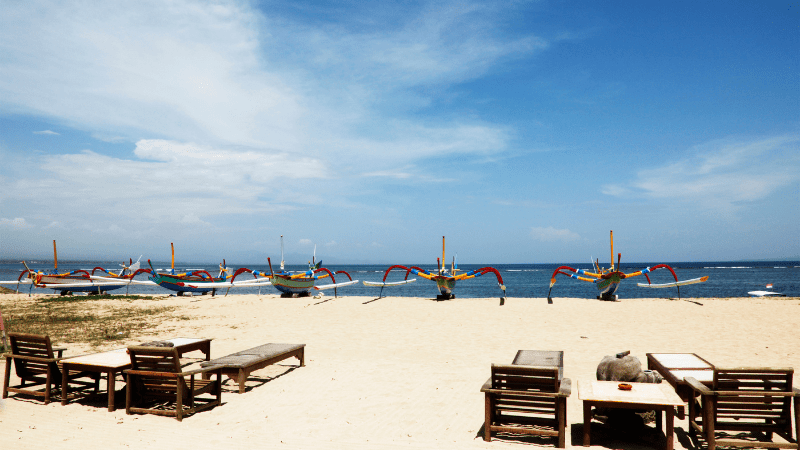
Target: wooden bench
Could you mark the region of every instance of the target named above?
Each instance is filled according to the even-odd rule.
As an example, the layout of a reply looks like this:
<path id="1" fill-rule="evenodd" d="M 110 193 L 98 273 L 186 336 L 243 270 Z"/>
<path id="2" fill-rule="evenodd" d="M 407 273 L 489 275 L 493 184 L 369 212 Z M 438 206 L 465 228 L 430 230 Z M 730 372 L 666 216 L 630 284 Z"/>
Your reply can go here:
<path id="1" fill-rule="evenodd" d="M 291 344 L 270 343 L 266 344 L 201 363 L 201 367 L 214 367 L 219 366 L 224 374 L 238 383 L 240 394 L 245 392 L 245 382 L 251 372 L 292 357 L 298 358 L 300 367 L 304 366 L 304 350 L 305 344 Z"/>

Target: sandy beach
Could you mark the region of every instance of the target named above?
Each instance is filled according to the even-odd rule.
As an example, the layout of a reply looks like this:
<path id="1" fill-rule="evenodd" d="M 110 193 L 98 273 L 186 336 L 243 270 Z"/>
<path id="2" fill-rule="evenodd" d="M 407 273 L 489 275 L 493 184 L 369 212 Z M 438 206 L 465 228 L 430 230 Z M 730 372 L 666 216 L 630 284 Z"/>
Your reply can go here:
<path id="1" fill-rule="evenodd" d="M 695 353 L 718 366 L 771 366 L 800 368 L 799 298 L 663 299 L 621 299 L 618 303 L 576 298 L 555 298 L 552 305 L 543 298 L 508 298 L 502 307 L 498 298 L 439 301 L 422 298 L 325 297 L 284 299 L 272 294 L 165 298 L 160 304 L 176 306 L 175 319 L 162 322 L 155 331 L 94 349 L 87 344 L 56 342 L 68 347 L 65 357 L 116 348 L 151 340 L 184 337 L 212 338 L 211 358 L 267 343 L 305 343 L 306 367 L 299 367 L 293 358 L 253 373 L 242 395 L 233 381 L 225 379 L 221 406 L 178 420 L 152 415 L 125 415 L 124 395 L 117 395 L 117 411 L 107 412 L 104 397 L 44 405 L 40 399 L 13 395 L 0 402 L 0 440 L 10 448 L 161 448 L 410 449 L 519 448 L 532 440 L 496 439 L 489 443 L 483 441 L 484 398 L 479 389 L 489 376 L 491 363 L 509 364 L 519 349 L 564 350 L 564 376 L 572 380 L 574 390 L 568 401 L 568 447 L 580 446 L 583 417 L 575 382 L 594 379 L 596 367 L 603 356 L 629 350 L 646 365 L 646 353 L 663 352 Z M 603 448 L 662 448 L 663 433 L 646 433 L 623 441 L 598 431 L 594 443 Z M 695 448 L 688 438 L 687 420 L 675 420 L 675 448 Z M 4 301 L 33 302 L 27 295 L 5 294 Z M 553 448 L 555 440 L 536 441 Z"/>

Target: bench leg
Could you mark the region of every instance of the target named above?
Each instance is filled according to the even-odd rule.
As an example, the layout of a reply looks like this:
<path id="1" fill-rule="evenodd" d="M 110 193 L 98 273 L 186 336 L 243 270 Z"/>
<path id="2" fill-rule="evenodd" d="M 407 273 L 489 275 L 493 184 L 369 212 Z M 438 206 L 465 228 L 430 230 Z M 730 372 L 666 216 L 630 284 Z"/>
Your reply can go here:
<path id="1" fill-rule="evenodd" d="M 238 377 L 239 393 L 239 394 L 243 394 L 245 391 L 245 383 L 247 376 L 248 375 L 244 369 L 239 369 Z"/>

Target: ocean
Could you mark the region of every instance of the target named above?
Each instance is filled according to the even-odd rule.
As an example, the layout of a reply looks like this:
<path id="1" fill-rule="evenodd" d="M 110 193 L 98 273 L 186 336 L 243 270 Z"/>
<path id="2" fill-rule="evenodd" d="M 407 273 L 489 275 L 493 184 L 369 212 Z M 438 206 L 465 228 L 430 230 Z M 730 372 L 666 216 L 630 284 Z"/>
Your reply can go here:
<path id="1" fill-rule="evenodd" d="M 708 275 L 708 282 L 682 286 L 680 292 L 682 298 L 746 297 L 748 291 L 765 290 L 768 283 L 773 285 L 773 290 L 791 297 L 800 296 L 800 261 L 714 262 L 686 262 L 668 263 L 675 271 L 680 281 Z M 551 274 L 559 266 L 555 264 L 500 264 L 492 266 L 499 271 L 506 286 L 506 296 L 514 298 L 542 298 L 547 296 Z M 459 281 L 453 292 L 457 298 L 483 298 L 500 297 L 502 293 L 492 272 L 476 278 Z M 638 287 L 636 283 L 647 283 L 644 275 L 623 280 L 617 292 L 619 298 L 674 298 L 678 295 L 676 287 L 657 289 Z M 595 298 L 598 293 L 594 284 L 559 275 L 551 297 Z M 436 283 L 416 276 L 417 281 L 406 285 L 386 287 L 383 292 L 385 296 L 436 298 Z M 340 265 L 326 267 L 333 272 L 343 270 L 349 273 L 354 280 L 381 281 L 388 265 Z M 90 271 L 97 266 L 116 271 L 120 268 L 119 262 L 96 261 L 78 262 L 60 262 L 59 273 L 80 269 Z M 379 287 L 369 287 L 359 284 L 338 289 L 338 295 L 377 297 L 380 291 Z M 0 262 L 0 281 L 16 280 L 24 268 L 20 262 Z M 216 277 L 219 265 L 209 264 L 180 263 L 175 265 L 178 271 L 205 269 Z M 160 287 L 131 285 L 128 292 L 139 294 L 167 294 L 172 292 Z M 649 274 L 652 284 L 667 283 L 673 280 L 668 270 L 660 269 Z M 654 266 L 659 263 L 623 263 L 621 269 L 628 273 Z M 52 270 L 52 262 L 29 261 L 28 266 L 35 270 Z M 394 269 L 386 281 L 402 281 L 405 271 Z M 259 293 L 259 288 L 234 288 L 231 293 L 248 294 Z M 243 266 L 255 270 L 269 272 L 269 267 L 265 264 Z M 461 264 L 458 268 L 465 271 L 485 267 L 481 265 Z M 278 291 L 271 286 L 261 287 L 261 294 L 274 294 Z M 307 269 L 305 265 L 288 265 L 287 270 L 300 271 Z M 590 264 L 566 264 L 567 266 L 591 270 Z M 436 267 L 430 264 L 420 264 L 416 266 L 434 272 Z M 53 293 L 50 289 L 33 288 L 34 293 Z M 153 263 L 156 268 L 168 268 L 170 263 Z M 115 294 L 125 294 L 126 288 L 110 291 Z M 338 275 L 336 282 L 347 281 L 347 276 Z M 19 291 L 28 293 L 31 287 L 22 285 Z M 147 280 L 147 274 L 139 274 L 136 279 Z M 334 296 L 333 289 L 324 291 L 326 296 Z M 236 280 L 245 280 L 250 274 L 243 274 Z M 318 281 L 319 285 L 331 283 L 326 279 Z M 2 285 L 13 290 L 15 285 Z"/>

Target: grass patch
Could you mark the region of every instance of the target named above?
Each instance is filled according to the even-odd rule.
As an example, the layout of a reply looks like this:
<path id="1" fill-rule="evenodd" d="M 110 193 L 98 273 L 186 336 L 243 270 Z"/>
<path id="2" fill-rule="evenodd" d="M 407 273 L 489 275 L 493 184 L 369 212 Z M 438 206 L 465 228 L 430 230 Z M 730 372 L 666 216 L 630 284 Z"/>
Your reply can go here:
<path id="1" fill-rule="evenodd" d="M 114 341 L 123 340 L 145 334 L 167 320 L 189 320 L 184 316 L 175 317 L 172 313 L 178 307 L 174 306 L 142 306 L 134 304 L 134 300 L 152 300 L 154 297 L 122 296 L 109 296 L 109 300 L 127 300 L 123 303 L 98 301 L 104 296 L 58 296 L 52 297 L 8 300 L 0 298 L 0 304 L 7 331 L 45 335 L 49 335 L 52 341 L 60 343 L 87 343 L 95 347 Z"/>
<path id="2" fill-rule="evenodd" d="M 69 303 L 102 300 L 124 300 L 128 301 L 143 300 L 156 300 L 160 297 L 149 296 L 127 295 L 121 295 L 104 294 L 100 295 L 87 295 L 83 296 L 69 295 L 50 297 L 40 299 L 39 301 L 45 303 L 54 303 L 65 302 Z"/>

